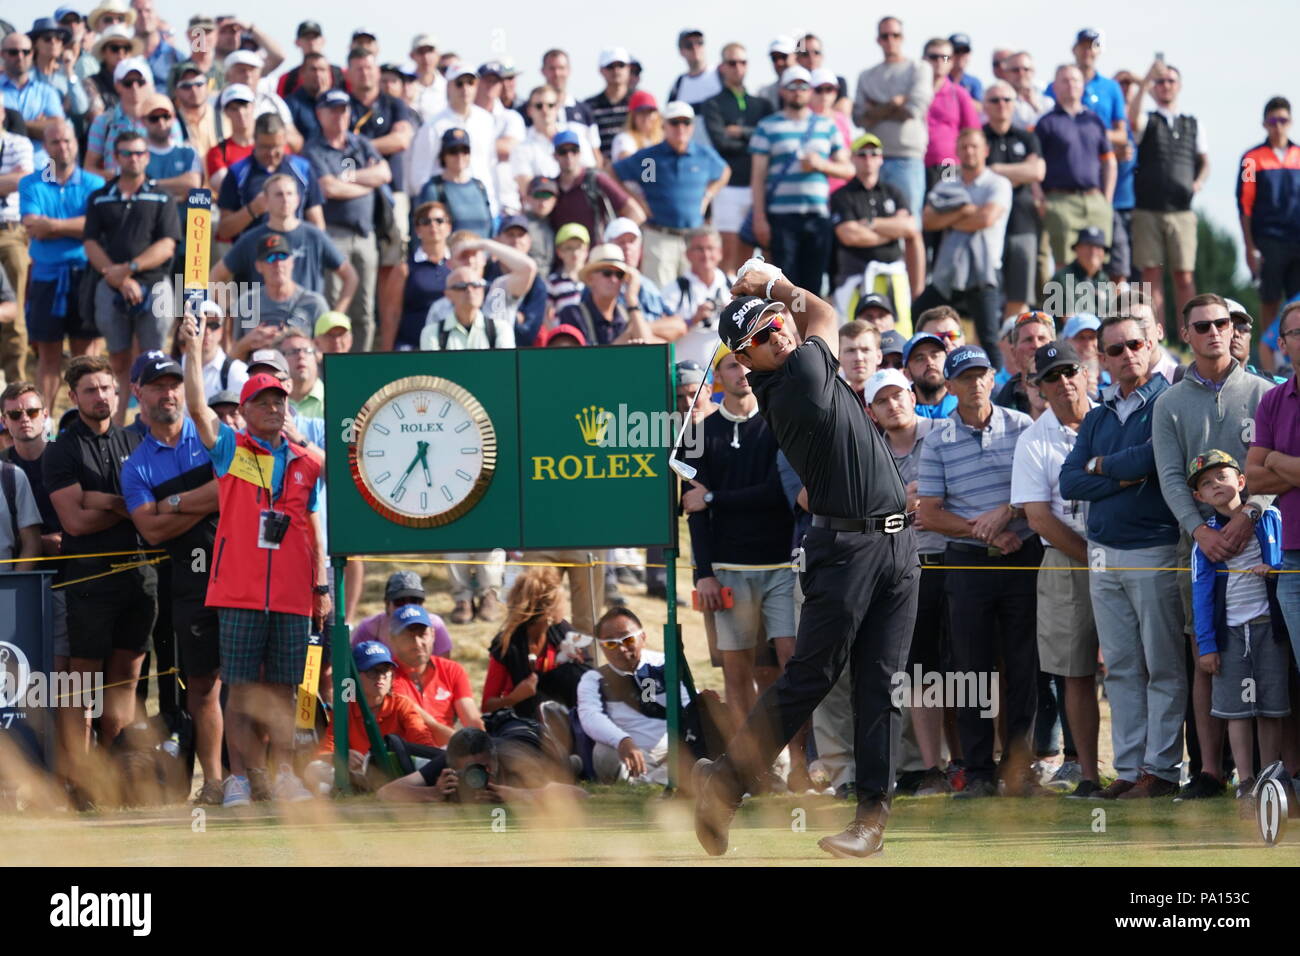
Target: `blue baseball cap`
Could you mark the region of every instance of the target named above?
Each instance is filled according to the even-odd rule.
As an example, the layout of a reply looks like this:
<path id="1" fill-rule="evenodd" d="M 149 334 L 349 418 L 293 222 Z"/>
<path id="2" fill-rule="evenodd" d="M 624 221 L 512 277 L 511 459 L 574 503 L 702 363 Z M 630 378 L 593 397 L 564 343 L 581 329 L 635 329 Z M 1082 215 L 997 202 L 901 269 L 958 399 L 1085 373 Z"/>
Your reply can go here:
<path id="1" fill-rule="evenodd" d="M 371 640 L 358 643 L 353 649 L 353 656 L 355 665 L 358 672 L 364 672 L 383 664 L 396 665 L 387 646 L 380 642 Z"/>
<path id="2" fill-rule="evenodd" d="M 331 89 L 323 92 L 316 98 L 315 107 L 318 109 L 342 105 L 349 106 L 351 102 L 351 98 L 346 91 L 339 89 Z"/>
<path id="3" fill-rule="evenodd" d="M 155 349 L 144 352 L 137 356 L 130 367 L 130 382 L 134 384 L 138 383 L 144 370 L 148 366 L 152 366 L 156 363 L 171 361 L 170 357 L 163 352 Z"/>
<path id="4" fill-rule="evenodd" d="M 1099 330 L 1101 323 L 1100 317 L 1088 312 L 1080 312 L 1070 318 L 1067 322 L 1062 333 L 1062 338 L 1070 339 L 1083 331 L 1090 330 L 1095 331 Z"/>
<path id="5" fill-rule="evenodd" d="M 467 150 L 471 149 L 471 143 L 467 131 L 462 128 L 455 127 L 446 130 L 443 134 L 441 139 L 440 152 L 455 148 L 463 148 Z"/>
<path id="6" fill-rule="evenodd" d="M 553 138 L 552 143 L 555 148 L 566 145 L 580 146 L 581 142 L 579 136 L 573 130 L 565 129 L 557 133 Z"/>
<path id="7" fill-rule="evenodd" d="M 516 214 L 503 217 L 497 231 L 497 236 L 501 236 L 508 230 L 514 228 L 519 228 L 527 231 L 529 226 L 527 218 L 521 215 Z"/>
<path id="8" fill-rule="evenodd" d="M 985 350 L 977 346 L 967 345 L 958 348 L 949 353 L 944 366 L 944 373 L 945 379 L 954 379 L 971 368 L 982 368 L 991 369 L 992 365 Z"/>
<path id="9" fill-rule="evenodd" d="M 908 340 L 902 351 L 904 365 L 908 362 L 913 349 L 918 345 L 924 342 L 932 342 L 938 345 L 940 349 L 946 351 L 946 343 L 939 337 L 931 333 L 920 332 L 916 334 Z"/>
<path id="10" fill-rule="evenodd" d="M 390 616 L 389 625 L 390 634 L 396 635 L 410 626 L 416 624 L 422 624 L 427 627 L 432 627 L 432 621 L 428 613 L 423 606 L 415 604 L 408 604 L 399 608 Z"/>

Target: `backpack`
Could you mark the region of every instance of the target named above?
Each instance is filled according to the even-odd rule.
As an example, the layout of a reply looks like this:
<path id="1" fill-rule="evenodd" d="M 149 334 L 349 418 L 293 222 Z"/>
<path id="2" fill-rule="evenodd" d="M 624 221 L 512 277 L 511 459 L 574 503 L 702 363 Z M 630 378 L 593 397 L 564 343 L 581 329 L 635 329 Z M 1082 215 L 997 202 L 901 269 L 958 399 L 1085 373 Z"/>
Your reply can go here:
<path id="1" fill-rule="evenodd" d="M 605 227 L 617 217 L 617 213 L 605 193 L 600 189 L 597 177 L 597 171 L 593 168 L 587 168 L 584 173 L 580 187 L 592 210 L 595 228 L 592 234 L 594 243 L 596 235 L 603 235 Z"/>
<path id="2" fill-rule="evenodd" d="M 484 316 L 485 330 L 489 350 L 494 350 L 496 346 L 496 324 L 494 320 Z M 447 343 L 450 335 L 451 329 L 444 325 L 438 332 L 439 351 L 446 351 Z"/>
<path id="3" fill-rule="evenodd" d="M 228 354 L 222 364 L 219 374 L 220 390 L 227 390 L 229 386 L 229 373 L 234 361 Z"/>

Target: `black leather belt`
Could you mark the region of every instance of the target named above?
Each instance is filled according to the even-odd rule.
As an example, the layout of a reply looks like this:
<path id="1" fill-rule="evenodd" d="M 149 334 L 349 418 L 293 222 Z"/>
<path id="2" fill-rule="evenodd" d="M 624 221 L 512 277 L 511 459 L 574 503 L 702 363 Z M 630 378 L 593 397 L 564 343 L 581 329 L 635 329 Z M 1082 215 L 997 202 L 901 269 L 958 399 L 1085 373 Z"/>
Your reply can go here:
<path id="1" fill-rule="evenodd" d="M 897 513 L 892 515 L 863 519 L 854 519 L 816 515 L 812 516 L 811 523 L 813 527 L 840 532 L 885 533 L 897 533 L 912 525 L 915 513 Z"/>

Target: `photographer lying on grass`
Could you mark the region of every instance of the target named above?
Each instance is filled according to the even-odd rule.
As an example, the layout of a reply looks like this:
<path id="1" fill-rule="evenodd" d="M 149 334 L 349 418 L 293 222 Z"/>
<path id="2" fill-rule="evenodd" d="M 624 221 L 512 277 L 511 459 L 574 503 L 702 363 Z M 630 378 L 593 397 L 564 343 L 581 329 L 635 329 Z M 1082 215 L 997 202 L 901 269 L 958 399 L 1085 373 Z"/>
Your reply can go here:
<path id="1" fill-rule="evenodd" d="M 588 795 L 581 788 L 546 780 L 546 764 L 537 750 L 515 742 L 495 740 L 482 730 L 464 727 L 452 736 L 442 757 L 436 757 L 419 770 L 384 786 L 377 794 L 381 799 L 394 802 L 511 803 L 534 803 L 556 798 L 582 799 Z"/>

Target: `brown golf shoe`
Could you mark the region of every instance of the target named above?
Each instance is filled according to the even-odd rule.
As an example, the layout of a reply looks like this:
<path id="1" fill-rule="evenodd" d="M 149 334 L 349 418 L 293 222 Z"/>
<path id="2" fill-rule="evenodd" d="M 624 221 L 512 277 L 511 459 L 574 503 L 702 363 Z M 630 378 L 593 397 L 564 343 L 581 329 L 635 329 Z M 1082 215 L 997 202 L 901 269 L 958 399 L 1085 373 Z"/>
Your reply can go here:
<path id="1" fill-rule="evenodd" d="M 502 619 L 505 613 L 505 608 L 493 591 L 487 591 L 480 601 L 475 615 L 478 620 L 489 623 L 495 623 Z"/>
<path id="2" fill-rule="evenodd" d="M 469 623 L 473 618 L 474 614 L 472 606 L 469 601 L 457 601 L 453 610 L 448 617 L 449 621 L 454 624 L 461 625 Z"/>
<path id="3" fill-rule="evenodd" d="M 1165 780 L 1149 773 L 1143 773 L 1135 785 L 1117 797 L 1117 799 L 1139 799 L 1146 798 L 1171 797 L 1178 793 L 1179 788 L 1177 783 Z"/>

